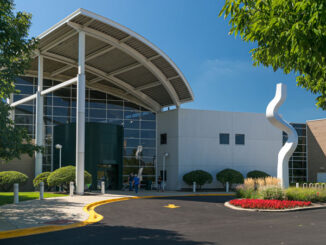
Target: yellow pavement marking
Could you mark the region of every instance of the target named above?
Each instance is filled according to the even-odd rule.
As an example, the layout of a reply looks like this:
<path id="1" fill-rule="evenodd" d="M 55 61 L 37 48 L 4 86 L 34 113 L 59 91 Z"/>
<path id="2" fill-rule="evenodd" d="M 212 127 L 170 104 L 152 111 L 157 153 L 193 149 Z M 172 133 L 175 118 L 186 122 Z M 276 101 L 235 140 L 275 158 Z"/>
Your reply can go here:
<path id="1" fill-rule="evenodd" d="M 162 207 L 174 209 L 174 208 L 178 208 L 181 206 L 177 206 L 173 204 L 169 204 L 166 206 L 164 206 Z"/>
<path id="2" fill-rule="evenodd" d="M 101 221 L 103 218 L 103 216 L 95 212 L 95 208 L 101 205 L 116 202 L 124 201 L 134 199 L 158 198 L 171 197 L 177 197 L 208 196 L 234 196 L 234 194 L 219 193 L 217 194 L 195 194 L 183 195 L 149 196 L 145 196 L 127 197 L 112 199 L 105 200 L 92 203 L 88 204 L 89 205 L 84 206 L 83 210 L 90 214 L 87 220 L 66 225 L 51 225 L 35 227 L 18 229 L 5 231 L 0 231 L 0 239 L 12 238 L 31 235 L 63 230 L 74 228 L 81 227 Z"/>

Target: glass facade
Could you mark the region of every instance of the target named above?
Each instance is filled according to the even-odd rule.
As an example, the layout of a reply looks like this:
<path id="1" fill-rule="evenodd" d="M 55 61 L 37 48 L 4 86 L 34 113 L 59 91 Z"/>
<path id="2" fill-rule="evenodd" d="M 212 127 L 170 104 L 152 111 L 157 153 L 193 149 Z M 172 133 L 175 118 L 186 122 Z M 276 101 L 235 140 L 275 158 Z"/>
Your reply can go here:
<path id="1" fill-rule="evenodd" d="M 85 112 L 86 122 L 101 122 L 105 123 L 118 124 L 124 126 L 123 167 L 123 177 L 125 181 L 130 172 L 138 173 L 139 167 L 143 167 L 143 175 L 144 179 L 155 180 L 155 168 L 154 163 L 156 155 L 156 114 L 142 107 L 135 104 L 107 94 L 86 88 L 86 93 Z M 76 86 L 72 85 L 48 94 L 44 96 L 44 121 L 45 143 L 45 152 L 43 156 L 43 171 L 50 171 L 53 164 L 53 147 L 52 143 L 53 135 L 53 126 L 68 123 L 72 123 L 76 121 Z M 35 100 L 17 106 L 15 109 L 15 123 L 17 127 L 23 127 L 27 129 L 32 138 L 35 138 L 35 113 L 36 111 Z M 37 90 L 37 78 L 27 77 L 21 77 L 16 80 L 16 89 L 21 91 L 14 95 L 14 102 L 35 93 Z M 43 90 L 56 85 L 60 82 L 44 79 Z M 138 145 L 142 145 L 143 149 L 140 160 L 135 159 L 135 154 Z"/>
<path id="2" fill-rule="evenodd" d="M 296 149 L 292 155 L 289 161 L 289 179 L 290 183 L 303 182 L 307 181 L 307 159 L 306 128 L 306 124 L 300 123 L 291 123 L 292 126 L 296 129 L 298 136 L 298 144 Z M 284 131 L 283 134 L 283 145 L 284 145 L 287 139 L 287 135 Z"/>

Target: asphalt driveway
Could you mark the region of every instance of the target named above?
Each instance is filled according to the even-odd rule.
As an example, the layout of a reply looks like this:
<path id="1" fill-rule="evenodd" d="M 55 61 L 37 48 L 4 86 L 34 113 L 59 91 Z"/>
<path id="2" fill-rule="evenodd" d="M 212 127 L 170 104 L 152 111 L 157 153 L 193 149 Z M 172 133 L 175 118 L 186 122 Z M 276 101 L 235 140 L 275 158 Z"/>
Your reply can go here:
<path id="1" fill-rule="evenodd" d="M 112 244 L 153 245 L 157 244 L 180 245 L 235 244 L 325 244 L 326 238 L 326 209 L 279 213 L 247 212 L 233 210 L 223 207 L 225 201 L 232 197 L 209 196 L 207 197 L 188 197 L 145 199 L 138 199 L 107 204 L 99 207 L 95 210 L 104 216 L 103 220 L 99 223 L 79 228 L 24 237 L 0 240 L 0 245 L 11 244 Z"/>

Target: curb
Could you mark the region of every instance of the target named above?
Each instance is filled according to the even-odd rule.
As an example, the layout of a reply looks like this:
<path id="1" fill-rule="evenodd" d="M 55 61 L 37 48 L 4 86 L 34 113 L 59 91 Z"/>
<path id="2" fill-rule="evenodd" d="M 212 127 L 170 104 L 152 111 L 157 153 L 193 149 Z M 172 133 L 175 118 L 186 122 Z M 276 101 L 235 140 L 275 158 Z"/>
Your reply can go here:
<path id="1" fill-rule="evenodd" d="M 113 199 L 103 200 L 88 204 L 82 209 L 89 214 L 88 220 L 77 222 L 72 224 L 64 225 L 51 225 L 34 227 L 3 231 L 0 232 L 0 240 L 5 239 L 32 235 L 45 233 L 64 230 L 69 229 L 81 227 L 101 221 L 103 218 L 103 216 L 95 212 L 95 208 L 102 205 L 115 202 L 125 201 L 133 199 L 159 198 L 170 197 L 180 197 L 203 196 L 235 196 L 231 193 L 229 194 L 223 193 L 218 194 L 193 194 L 187 195 L 153 196 L 144 196 L 138 197 L 140 196 L 125 197 Z"/>
<path id="2" fill-rule="evenodd" d="M 224 205 L 226 207 L 235 210 L 253 212 L 292 212 L 308 210 L 321 209 L 322 209 L 326 208 L 326 205 L 322 205 L 316 204 L 314 206 L 306 207 L 300 207 L 289 209 L 278 209 L 273 210 L 263 209 L 252 209 L 244 208 L 237 206 L 235 206 L 229 203 L 230 202 L 225 202 Z"/>

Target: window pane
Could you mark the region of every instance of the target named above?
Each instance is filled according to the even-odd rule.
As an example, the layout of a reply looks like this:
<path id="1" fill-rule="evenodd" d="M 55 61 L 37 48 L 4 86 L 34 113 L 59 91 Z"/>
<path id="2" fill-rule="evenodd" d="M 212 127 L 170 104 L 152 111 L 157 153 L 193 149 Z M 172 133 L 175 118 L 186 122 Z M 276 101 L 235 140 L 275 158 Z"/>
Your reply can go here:
<path id="1" fill-rule="evenodd" d="M 107 111 L 108 113 L 108 118 L 115 119 L 123 119 L 123 111 L 117 110 L 109 110 Z"/>
<path id="2" fill-rule="evenodd" d="M 104 100 L 96 100 L 92 99 L 91 101 L 90 99 L 90 108 L 102 109 L 106 109 L 106 101 Z"/>
<path id="3" fill-rule="evenodd" d="M 153 139 L 155 138 L 155 134 L 156 134 L 154 130 L 141 130 L 141 138 L 153 138 Z"/>
<path id="4" fill-rule="evenodd" d="M 235 137 L 235 144 L 240 145 L 244 145 L 245 143 L 245 135 L 243 134 L 236 134 Z"/>
<path id="5" fill-rule="evenodd" d="M 124 132 L 124 137 L 129 138 L 139 138 L 139 130 L 125 129 Z"/>
<path id="6" fill-rule="evenodd" d="M 229 144 L 229 134 L 225 133 L 221 133 L 219 134 L 220 144 Z"/>
<path id="7" fill-rule="evenodd" d="M 33 115 L 16 115 L 15 118 L 15 123 L 18 124 L 33 124 Z"/>
<path id="8" fill-rule="evenodd" d="M 105 120 L 106 116 L 106 110 L 91 109 L 90 112 L 90 117 L 93 118 L 104 118 Z"/>
<path id="9" fill-rule="evenodd" d="M 108 101 L 108 109 L 112 109 L 123 110 L 123 101 Z"/>
<path id="10" fill-rule="evenodd" d="M 155 140 L 149 139 L 141 139 L 141 145 L 144 147 L 148 147 L 155 148 Z"/>
<path id="11" fill-rule="evenodd" d="M 137 148 L 140 143 L 139 139 L 135 139 L 127 138 L 129 139 L 125 138 L 124 141 L 124 146 L 127 147 Z"/>
<path id="12" fill-rule="evenodd" d="M 155 113 L 149 112 L 150 111 L 146 111 L 141 113 L 142 115 L 142 119 L 145 120 L 155 120 L 156 116 Z"/>
<path id="13" fill-rule="evenodd" d="M 140 124 L 138 120 L 125 120 L 124 123 L 124 127 L 126 128 L 139 129 Z"/>
<path id="14" fill-rule="evenodd" d="M 156 129 L 156 122 L 154 121 L 141 121 L 141 125 L 142 129 Z"/>
<path id="15" fill-rule="evenodd" d="M 33 86 L 23 85 L 16 85 L 15 88 L 20 91 L 20 94 L 26 94 L 30 95 L 34 93 L 34 88 Z"/>
<path id="16" fill-rule="evenodd" d="M 161 134 L 160 137 L 160 144 L 167 144 L 167 134 L 165 133 L 163 134 Z"/>
<path id="17" fill-rule="evenodd" d="M 140 119 L 140 113 L 135 111 L 125 111 L 124 113 L 124 117 L 125 119 L 138 120 Z"/>

